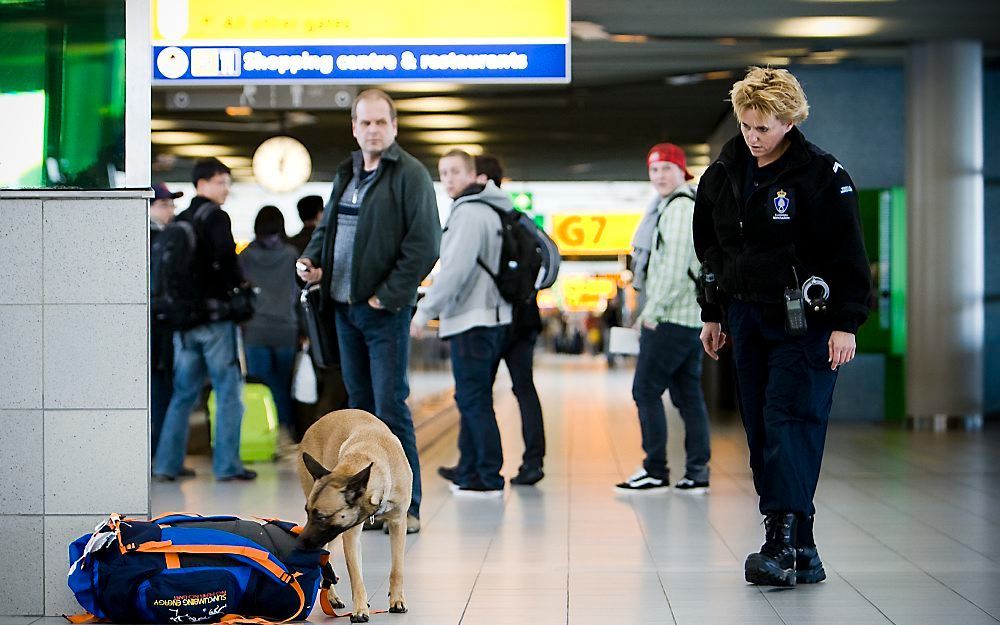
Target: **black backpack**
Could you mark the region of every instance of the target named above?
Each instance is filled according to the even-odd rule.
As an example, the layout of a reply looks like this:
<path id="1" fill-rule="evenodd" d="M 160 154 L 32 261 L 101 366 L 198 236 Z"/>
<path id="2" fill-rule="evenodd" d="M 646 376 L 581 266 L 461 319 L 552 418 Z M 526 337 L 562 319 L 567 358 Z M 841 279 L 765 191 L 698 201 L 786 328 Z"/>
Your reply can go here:
<path id="1" fill-rule="evenodd" d="M 194 291 L 195 259 L 200 237 L 199 228 L 213 209 L 219 208 L 211 203 L 204 203 L 195 213 L 193 222 L 176 220 L 167 225 L 156 237 L 150 248 L 150 305 L 153 322 L 167 330 L 186 330 L 206 322 L 208 318 L 207 310 Z"/>
<path id="2" fill-rule="evenodd" d="M 477 262 L 493 279 L 502 297 L 508 302 L 514 305 L 526 303 L 533 299 L 540 288 L 546 288 L 554 282 L 559 266 L 559 253 L 553 254 L 554 244 L 547 246 L 545 239 L 552 241 L 528 216 L 516 210 L 507 210 L 479 200 L 492 208 L 500 218 L 502 243 L 499 270 L 495 275 L 482 260 L 477 257 Z"/>

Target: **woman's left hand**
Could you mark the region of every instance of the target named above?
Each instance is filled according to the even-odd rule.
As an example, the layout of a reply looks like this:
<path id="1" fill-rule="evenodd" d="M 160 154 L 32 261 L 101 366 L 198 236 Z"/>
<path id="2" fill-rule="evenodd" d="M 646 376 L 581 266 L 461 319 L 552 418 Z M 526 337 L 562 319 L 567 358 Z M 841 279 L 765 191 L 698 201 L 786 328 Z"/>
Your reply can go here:
<path id="1" fill-rule="evenodd" d="M 832 331 L 828 344 L 829 353 L 828 360 L 831 364 L 831 369 L 835 370 L 840 366 L 849 362 L 854 359 L 856 352 L 856 344 L 855 335 L 849 332 L 837 331 Z"/>

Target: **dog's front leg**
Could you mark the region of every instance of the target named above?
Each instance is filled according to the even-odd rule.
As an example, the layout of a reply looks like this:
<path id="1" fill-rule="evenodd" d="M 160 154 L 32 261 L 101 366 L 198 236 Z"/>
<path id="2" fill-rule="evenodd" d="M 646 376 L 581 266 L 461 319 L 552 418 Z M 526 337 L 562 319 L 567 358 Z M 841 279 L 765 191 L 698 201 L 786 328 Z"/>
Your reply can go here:
<path id="1" fill-rule="evenodd" d="M 367 599 L 367 594 L 362 573 L 361 539 L 362 525 L 359 524 L 343 533 L 343 538 L 345 557 L 351 584 L 353 607 L 351 618 L 351 623 L 369 622 L 370 612 Z"/>
<path id="2" fill-rule="evenodd" d="M 389 582 L 389 600 L 390 604 L 389 613 L 407 613 L 403 591 L 403 560 L 405 551 L 406 535 L 406 512 L 394 514 L 392 519 L 388 519 L 391 550 L 391 568 Z"/>

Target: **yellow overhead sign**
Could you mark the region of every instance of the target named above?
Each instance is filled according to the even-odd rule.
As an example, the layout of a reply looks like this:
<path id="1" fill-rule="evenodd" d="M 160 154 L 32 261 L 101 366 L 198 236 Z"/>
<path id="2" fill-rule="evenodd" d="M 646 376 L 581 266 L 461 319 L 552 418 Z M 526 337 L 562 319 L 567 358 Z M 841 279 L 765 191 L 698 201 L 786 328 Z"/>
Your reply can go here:
<path id="1" fill-rule="evenodd" d="M 153 41 L 177 44 L 191 41 L 334 40 L 368 41 L 407 40 L 476 40 L 485 44 L 491 39 L 506 40 L 559 40 L 565 43 L 569 37 L 569 2 L 565 0 L 506 0 L 502 2 L 477 0 L 435 0 L 427 4 L 410 0 L 382 0 L 378 2 L 359 2 L 355 0 L 238 0 L 152 0 Z"/>
<path id="2" fill-rule="evenodd" d="M 604 277 L 570 276 L 559 279 L 558 284 L 562 302 L 562 311 L 599 311 L 604 309 L 607 301 L 615 296 L 617 292 L 617 283 L 614 278 Z"/>
<path id="3" fill-rule="evenodd" d="M 615 213 L 611 214 L 565 214 L 553 216 L 552 238 L 557 244 L 562 255 L 617 255 L 630 253 L 632 247 L 631 243 L 636 229 L 642 217 L 640 213 Z"/>

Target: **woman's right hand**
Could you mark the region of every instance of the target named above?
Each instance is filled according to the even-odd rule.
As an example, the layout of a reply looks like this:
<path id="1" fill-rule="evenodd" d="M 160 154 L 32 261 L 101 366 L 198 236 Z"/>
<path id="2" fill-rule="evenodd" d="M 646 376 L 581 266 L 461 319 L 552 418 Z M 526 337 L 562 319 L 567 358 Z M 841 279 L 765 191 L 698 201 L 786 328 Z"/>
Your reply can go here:
<path id="1" fill-rule="evenodd" d="M 719 360 L 718 351 L 724 347 L 726 343 L 726 335 L 721 328 L 721 323 L 715 322 L 704 322 L 702 330 L 700 334 L 700 338 L 706 353 L 714 360 Z"/>

